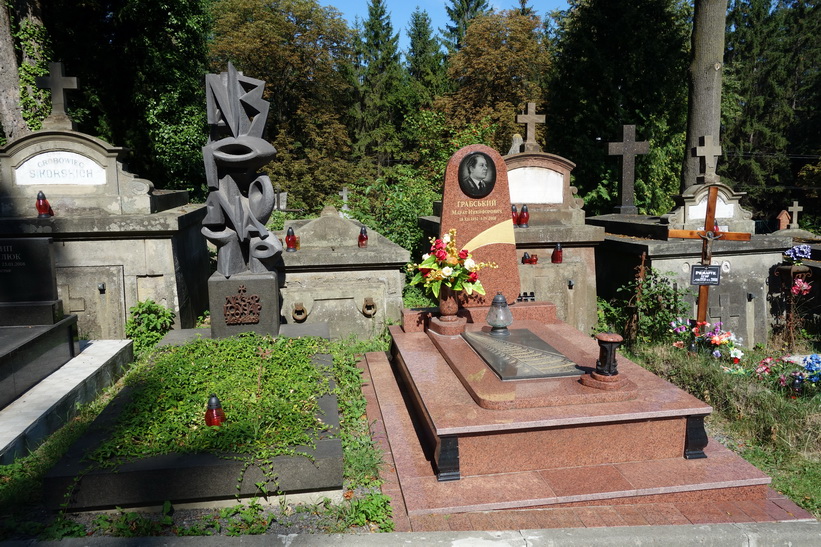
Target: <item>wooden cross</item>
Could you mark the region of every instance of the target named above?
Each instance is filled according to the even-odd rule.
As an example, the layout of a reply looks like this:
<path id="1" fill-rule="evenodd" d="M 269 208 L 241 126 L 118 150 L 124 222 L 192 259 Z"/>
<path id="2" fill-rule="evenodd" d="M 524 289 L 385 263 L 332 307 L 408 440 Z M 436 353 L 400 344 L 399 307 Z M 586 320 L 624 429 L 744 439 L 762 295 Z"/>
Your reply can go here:
<path id="1" fill-rule="evenodd" d="M 803 207 L 799 206 L 797 201 L 793 201 L 792 206 L 787 209 L 792 214 L 791 219 L 789 226 L 790 229 L 799 229 L 798 216 L 799 212 L 803 211 Z"/>
<path id="2" fill-rule="evenodd" d="M 526 125 L 526 138 L 523 150 L 525 152 L 541 152 L 542 148 L 536 141 L 536 124 L 544 124 L 546 119 L 544 115 L 536 115 L 536 105 L 534 101 L 527 103 L 527 113 L 518 115 L 516 119 L 517 123 Z"/>
<path id="3" fill-rule="evenodd" d="M 705 183 L 710 184 L 716 183 L 720 180 L 716 173 L 716 157 L 721 155 L 722 151 L 720 145 L 715 144 L 711 135 L 700 137 L 700 144 L 695 150 L 696 156 L 700 158 L 702 176 L 697 177 L 697 182 L 701 184 Z"/>
<path id="4" fill-rule="evenodd" d="M 65 90 L 72 89 L 78 89 L 77 77 L 65 77 L 62 63 L 58 62 L 49 62 L 49 76 L 38 76 L 35 81 L 38 88 L 51 90 L 52 106 L 52 116 L 66 116 L 65 107 Z"/>
<path id="5" fill-rule="evenodd" d="M 637 209 L 634 202 L 635 194 L 634 181 L 635 183 L 635 156 L 649 153 L 649 145 L 648 141 L 635 142 L 636 129 L 636 125 L 623 125 L 623 142 L 612 142 L 608 143 L 608 155 L 622 155 L 622 161 L 621 206 L 617 207 L 617 211 L 621 214 L 637 214 Z"/>
<path id="6" fill-rule="evenodd" d="M 702 247 L 701 264 L 708 267 L 712 260 L 712 242 L 717 239 L 728 241 L 750 241 L 750 233 L 728 232 L 720 232 L 715 225 L 715 217 L 718 187 L 711 184 L 708 188 L 708 196 L 705 219 L 705 227 L 704 231 L 669 229 L 668 238 L 702 239 L 703 243 Z M 709 285 L 699 285 L 697 321 L 705 323 L 709 302 Z"/>

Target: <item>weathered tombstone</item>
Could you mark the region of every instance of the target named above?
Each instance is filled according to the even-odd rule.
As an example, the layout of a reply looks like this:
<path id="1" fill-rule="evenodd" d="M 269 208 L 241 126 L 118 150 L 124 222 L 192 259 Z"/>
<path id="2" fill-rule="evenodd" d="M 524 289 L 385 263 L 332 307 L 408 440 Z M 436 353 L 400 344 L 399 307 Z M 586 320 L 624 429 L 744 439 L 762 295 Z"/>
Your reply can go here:
<path id="1" fill-rule="evenodd" d="M 743 194 L 721 183 L 715 171 L 715 157 L 721 153 L 711 137 L 700 138 L 700 145 L 692 151 L 698 155 L 702 171 L 698 176 L 699 184 L 689 185 L 680 196 L 674 198 L 677 206 L 673 211 L 660 217 L 637 215 L 633 216 L 609 215 L 587 218 L 588 223 L 604 227 L 608 234 L 603 245 L 597 249 L 598 296 L 604 298 L 615 298 L 617 289 L 633 280 L 641 255 L 646 253 L 646 265 L 663 274 L 672 273 L 673 280 L 680 287 L 690 286 L 694 267 L 712 275 L 720 271 L 720 285 L 712 290 L 716 294 L 709 306 L 706 297 L 709 285 L 699 285 L 700 298 L 691 300 L 693 313 L 700 312 L 710 323 L 721 322 L 722 328 L 735 334 L 748 346 L 767 341 L 768 321 L 761 319 L 769 314 L 768 295 L 771 284 L 768 279 L 770 268 L 781 260 L 781 252 L 792 244 L 790 238 L 778 235 L 752 236 L 749 241 L 742 240 L 756 231 L 751 212 L 742 207 L 740 201 Z M 710 253 L 704 253 L 704 244 L 671 239 L 687 233 L 701 239 L 701 235 L 712 238 L 721 233 L 743 234 L 743 239 L 717 237 L 710 245 Z M 709 208 L 712 193 L 715 208 Z M 705 227 L 705 222 L 713 224 Z"/>
<path id="2" fill-rule="evenodd" d="M 366 230 L 367 242 L 361 246 L 359 242 L 363 225 L 356 221 L 340 217 L 336 209 L 330 206 L 324 208 L 320 217 L 315 219 L 286 221 L 285 230 L 291 227 L 300 239 L 299 251 L 282 254 L 284 277 L 284 285 L 281 290 L 283 322 L 288 325 L 311 325 L 326 322 L 331 338 L 345 338 L 351 335 L 364 339 L 377 335 L 390 323 L 400 320 L 403 303 L 402 294 L 405 278 L 404 267 L 410 260 L 409 252 L 373 230 Z"/>
<path id="3" fill-rule="evenodd" d="M 623 125 L 623 142 L 608 142 L 608 155 L 622 155 L 622 178 L 620 194 L 621 205 L 616 207 L 617 212 L 621 214 L 635 214 L 639 211 L 635 205 L 635 159 L 637 155 L 648 154 L 650 144 L 646 141 L 636 142 L 636 125 Z"/>
<path id="4" fill-rule="evenodd" d="M 484 268 L 479 275 L 487 295 L 459 293 L 463 307 L 489 306 L 497 291 L 501 291 L 509 303 L 515 302 L 520 292 L 516 247 L 511 212 L 511 206 L 506 165 L 500 155 L 492 148 L 482 145 L 471 145 L 458 150 L 449 161 L 446 169 L 440 228 L 440 237 L 452 229 L 457 229 L 457 241 L 460 248 L 469 250 L 476 262 L 494 262 L 498 268 Z"/>
<path id="5" fill-rule="evenodd" d="M 207 212 L 203 222 L 202 234 L 217 247 L 217 270 L 208 281 L 212 336 L 221 338 L 248 331 L 278 335 L 280 321 L 278 283 L 275 261 L 282 252 L 282 244 L 264 227 L 274 207 L 275 195 L 270 179 L 256 171 L 275 157 L 276 149 L 262 137 L 269 105 L 262 97 L 265 82 L 242 75 L 229 63 L 227 72 L 207 75 L 206 80 L 208 122 L 212 128 L 209 142 L 203 149 L 207 181 L 210 192 L 206 202 Z"/>
<path id="6" fill-rule="evenodd" d="M 76 331 L 77 316 L 64 314 L 62 304 L 58 296 L 52 240 L 48 238 L 5 239 L 0 239 L 0 409 L 6 406 L 75 356 L 74 335 Z"/>
<path id="7" fill-rule="evenodd" d="M 790 223 L 790 214 L 786 210 L 782 210 L 777 216 L 776 219 L 778 223 L 778 230 L 787 230 Z"/>
<path id="8" fill-rule="evenodd" d="M 49 236 L 54 239 L 57 285 L 67 313 L 77 314 L 80 336 L 95 339 L 122 339 L 129 307 L 150 298 L 176 312 L 175 327 L 191 327 L 206 308 L 207 247 L 197 231 L 205 208 L 188 204 L 188 192 L 156 190 L 151 182 L 126 171 L 121 161 L 126 151 L 89 135 L 72 130 L 72 123 L 65 113 L 65 90 L 77 87 L 76 79 L 63 77 L 60 64 L 51 64 L 51 75 L 39 82 L 52 87 L 53 110 L 43 129 L 14 140 L 0 148 L 0 237 L 24 238 Z M 46 196 L 55 216 L 38 218 L 35 204 L 41 191 Z"/>
<path id="9" fill-rule="evenodd" d="M 516 228 L 515 233 L 522 293 L 534 294 L 534 301 L 554 303 L 559 318 L 583 332 L 588 332 L 596 323 L 596 297 L 595 248 L 604 238 L 604 228 L 586 225 L 582 199 L 576 196 L 577 190 L 570 183 L 570 175 L 575 164 L 559 156 L 543 152 L 523 152 L 505 156 L 512 204 L 519 207 L 528 205 L 530 217 L 527 228 Z M 562 261 L 552 262 L 551 257 L 559 244 L 562 249 Z M 539 257 L 536 263 L 526 264 L 523 258 L 525 254 Z"/>

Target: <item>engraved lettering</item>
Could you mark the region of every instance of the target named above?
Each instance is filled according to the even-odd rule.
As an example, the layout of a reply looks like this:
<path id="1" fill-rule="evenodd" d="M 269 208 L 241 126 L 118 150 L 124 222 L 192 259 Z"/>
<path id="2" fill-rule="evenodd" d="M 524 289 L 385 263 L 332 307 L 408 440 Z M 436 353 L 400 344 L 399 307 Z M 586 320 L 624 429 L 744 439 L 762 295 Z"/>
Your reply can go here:
<path id="1" fill-rule="evenodd" d="M 238 295 L 226 297 L 224 308 L 224 316 L 226 324 L 230 325 L 251 324 L 255 324 L 259 323 L 261 310 L 260 297 L 257 295 L 245 295 L 246 291 L 246 287 L 242 284 L 238 290 Z"/>

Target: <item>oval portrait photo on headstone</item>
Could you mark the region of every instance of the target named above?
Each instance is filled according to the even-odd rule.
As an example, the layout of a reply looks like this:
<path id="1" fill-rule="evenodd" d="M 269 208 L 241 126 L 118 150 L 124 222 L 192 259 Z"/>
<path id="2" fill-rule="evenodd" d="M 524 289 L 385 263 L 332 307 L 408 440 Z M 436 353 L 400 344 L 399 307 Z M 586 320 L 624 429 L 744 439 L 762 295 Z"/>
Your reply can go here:
<path id="1" fill-rule="evenodd" d="M 494 162 L 487 154 L 480 152 L 475 152 L 468 155 L 460 162 L 459 169 L 459 178 L 461 190 L 467 195 L 473 198 L 482 198 L 491 193 L 495 185 L 496 179 L 496 170 Z"/>

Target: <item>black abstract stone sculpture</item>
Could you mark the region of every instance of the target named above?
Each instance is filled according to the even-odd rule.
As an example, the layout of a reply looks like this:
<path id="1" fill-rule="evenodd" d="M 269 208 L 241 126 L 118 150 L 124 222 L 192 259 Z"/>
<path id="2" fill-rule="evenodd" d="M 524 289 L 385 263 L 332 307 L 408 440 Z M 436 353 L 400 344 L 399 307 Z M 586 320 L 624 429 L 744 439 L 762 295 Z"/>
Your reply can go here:
<path id="1" fill-rule="evenodd" d="M 207 115 L 210 131 L 208 144 L 202 148 L 209 194 L 206 202 L 207 212 L 203 222 L 202 234 L 218 248 L 217 271 L 227 278 L 244 272 L 263 273 L 272 271 L 275 258 L 283 251 L 280 241 L 266 229 L 265 225 L 274 207 L 275 195 L 270 179 L 256 171 L 276 157 L 276 149 L 262 137 L 269 107 L 268 102 L 263 99 L 264 81 L 243 76 L 230 62 L 226 73 L 206 75 Z"/>

